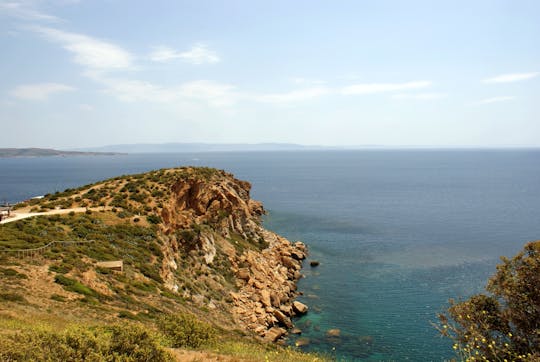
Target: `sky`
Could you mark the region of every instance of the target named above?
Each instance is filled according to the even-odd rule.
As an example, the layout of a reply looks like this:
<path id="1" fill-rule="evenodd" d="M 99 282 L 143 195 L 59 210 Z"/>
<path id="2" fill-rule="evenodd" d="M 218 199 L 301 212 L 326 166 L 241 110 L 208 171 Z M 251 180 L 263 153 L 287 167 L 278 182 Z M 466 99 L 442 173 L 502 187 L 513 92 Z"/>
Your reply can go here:
<path id="1" fill-rule="evenodd" d="M 0 0 L 0 147 L 41 147 L 66 149 L 114 144 L 188 142 L 227 143 L 294 143 L 308 145 L 357 145 L 471 147 L 540 147 L 540 2 L 535 0 L 419 1 L 392 0 L 362 1 L 289 1 L 218 0 L 214 1 L 36 0 Z"/>

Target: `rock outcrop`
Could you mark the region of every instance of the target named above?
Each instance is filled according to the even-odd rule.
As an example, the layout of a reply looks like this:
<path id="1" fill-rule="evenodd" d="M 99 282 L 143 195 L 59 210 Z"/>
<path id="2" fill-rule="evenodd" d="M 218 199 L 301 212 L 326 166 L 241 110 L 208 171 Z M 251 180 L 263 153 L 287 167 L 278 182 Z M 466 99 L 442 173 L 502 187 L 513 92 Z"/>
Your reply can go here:
<path id="1" fill-rule="evenodd" d="M 301 276 L 300 270 L 307 253 L 305 245 L 300 242 L 293 243 L 261 227 L 261 217 L 265 212 L 261 203 L 250 199 L 251 184 L 238 180 L 223 171 L 207 169 L 202 177 L 199 169 L 185 168 L 179 173 L 180 177 L 170 185 L 170 196 L 161 209 L 161 231 L 165 241 L 163 250 L 164 256 L 162 275 L 169 289 L 189 296 L 190 291 L 182 289 L 182 281 L 178 280 L 176 270 L 187 256 L 202 256 L 204 262 L 197 266 L 204 273 L 218 264 L 227 266 L 234 277 L 233 291 L 215 286 L 220 293 L 228 293 L 232 302 L 231 313 L 237 324 L 256 333 L 267 340 L 274 341 L 284 335 L 293 325 L 291 319 L 294 315 L 306 313 L 307 309 L 303 304 L 293 301 L 297 297 L 296 282 Z M 198 304 L 206 302 L 197 296 Z"/>
<path id="2" fill-rule="evenodd" d="M 238 323 L 255 332 L 265 337 L 269 330 L 277 326 L 289 329 L 293 327 L 291 318 L 299 312 L 293 308 L 297 294 L 296 289 L 296 282 L 300 277 L 301 261 L 305 258 L 306 248 L 304 244 L 300 242 L 293 243 L 268 231 L 264 231 L 265 240 L 270 241 L 270 247 L 260 252 L 249 251 L 241 255 L 238 261 L 242 268 L 236 270 L 236 274 L 239 279 L 239 292 L 231 293 L 234 304 L 233 313 Z M 298 259 L 291 257 L 292 253 L 297 255 Z"/>

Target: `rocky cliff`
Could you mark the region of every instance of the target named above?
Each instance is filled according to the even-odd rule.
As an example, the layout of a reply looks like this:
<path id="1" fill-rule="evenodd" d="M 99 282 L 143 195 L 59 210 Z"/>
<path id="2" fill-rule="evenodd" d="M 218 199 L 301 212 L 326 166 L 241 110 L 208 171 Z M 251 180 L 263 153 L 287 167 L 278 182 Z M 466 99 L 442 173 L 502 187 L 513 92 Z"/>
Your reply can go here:
<path id="1" fill-rule="evenodd" d="M 271 341 L 278 339 L 292 326 L 291 317 L 297 314 L 306 312 L 306 307 L 297 302 L 293 303 L 296 296 L 296 282 L 300 277 L 301 262 L 306 256 L 306 246 L 300 242 L 293 243 L 261 227 L 261 217 L 265 212 L 261 203 L 250 199 L 251 185 L 247 182 L 235 179 L 232 175 L 222 171 L 208 172 L 203 178 L 196 169 L 182 169 L 178 177 L 170 186 L 170 195 L 159 213 L 162 219 L 161 230 L 165 241 L 162 274 L 168 288 L 202 303 L 204 296 L 194 296 L 182 285 L 183 281 L 176 277 L 178 268 L 187 254 L 198 270 L 203 270 L 202 274 L 208 274 L 217 263 L 229 267 L 234 278 L 229 292 L 233 306 L 230 310 L 236 322 L 241 326 Z M 207 300 L 209 307 L 216 307 L 216 301 Z M 217 287 L 222 293 L 228 290 Z"/>

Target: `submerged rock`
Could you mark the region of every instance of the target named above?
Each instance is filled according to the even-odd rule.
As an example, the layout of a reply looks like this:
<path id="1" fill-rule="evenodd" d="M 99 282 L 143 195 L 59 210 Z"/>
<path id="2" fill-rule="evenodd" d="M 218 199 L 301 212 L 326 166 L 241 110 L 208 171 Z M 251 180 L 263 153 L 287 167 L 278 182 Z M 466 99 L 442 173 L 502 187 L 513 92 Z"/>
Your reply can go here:
<path id="1" fill-rule="evenodd" d="M 336 337 L 340 337 L 341 335 L 341 330 L 339 329 L 329 329 L 328 331 L 327 329 L 326 335 L 327 337 L 331 337 L 335 338 Z"/>
<path id="2" fill-rule="evenodd" d="M 305 337 L 300 337 L 302 338 L 298 338 L 295 342 L 295 346 L 298 347 L 306 346 L 310 344 L 310 339 Z"/>
<path id="3" fill-rule="evenodd" d="M 310 266 L 312 267 L 316 267 L 320 265 L 320 262 L 316 260 L 311 260 L 310 262 Z"/>

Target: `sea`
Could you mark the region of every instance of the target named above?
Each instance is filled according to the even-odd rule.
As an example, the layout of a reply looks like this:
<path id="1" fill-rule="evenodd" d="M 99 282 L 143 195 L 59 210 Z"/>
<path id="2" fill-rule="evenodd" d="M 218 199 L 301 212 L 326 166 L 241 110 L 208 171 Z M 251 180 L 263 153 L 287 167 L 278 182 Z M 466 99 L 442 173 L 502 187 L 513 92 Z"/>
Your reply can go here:
<path id="1" fill-rule="evenodd" d="M 464 149 L 410 149 L 402 150 L 377 149 L 348 151 L 313 151 L 226 153 L 138 154 L 107 156 L 0 159 L 0 201 L 15 202 L 120 175 L 178 166 L 209 166 L 227 170 L 237 177 L 252 182 L 252 197 L 263 202 L 268 213 L 264 220 L 265 226 L 293 241 L 300 240 L 309 245 L 309 260 L 318 260 L 320 265 L 312 268 L 307 261 L 303 268 L 304 277 L 299 282 L 300 300 L 309 306 L 309 313 L 295 321 L 302 331 L 304 350 L 321 352 L 344 361 L 445 361 L 454 357 L 450 340 L 441 337 L 433 324 L 437 322 L 437 315 L 448 307 L 449 297 L 459 300 L 483 291 L 488 278 L 494 273 L 502 255 L 513 256 L 529 241 L 540 239 L 540 149 L 486 150 Z M 340 329 L 340 338 L 327 338 L 328 329 Z M 291 337 L 287 343 L 294 345 L 297 337 Z"/>

